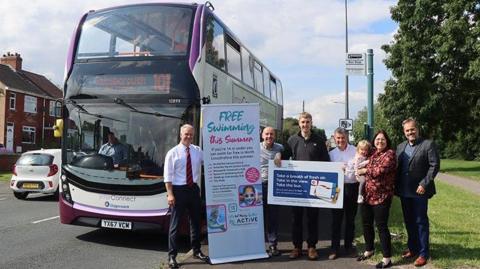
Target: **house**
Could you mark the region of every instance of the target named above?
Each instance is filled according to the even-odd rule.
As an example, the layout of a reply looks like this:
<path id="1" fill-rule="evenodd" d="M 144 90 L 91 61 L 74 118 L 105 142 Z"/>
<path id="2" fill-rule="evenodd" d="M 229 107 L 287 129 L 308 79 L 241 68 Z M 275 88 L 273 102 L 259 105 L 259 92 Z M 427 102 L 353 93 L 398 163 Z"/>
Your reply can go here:
<path id="1" fill-rule="evenodd" d="M 6 53 L 0 59 L 0 144 L 3 144 L 5 151 L 21 153 L 30 150 L 42 148 L 56 148 L 60 147 L 60 139 L 53 136 L 53 126 L 55 122 L 55 105 L 60 106 L 60 103 L 55 101 L 63 99 L 63 95 L 62 91 L 44 76 L 31 72 L 22 69 L 22 59 L 19 53 Z"/>

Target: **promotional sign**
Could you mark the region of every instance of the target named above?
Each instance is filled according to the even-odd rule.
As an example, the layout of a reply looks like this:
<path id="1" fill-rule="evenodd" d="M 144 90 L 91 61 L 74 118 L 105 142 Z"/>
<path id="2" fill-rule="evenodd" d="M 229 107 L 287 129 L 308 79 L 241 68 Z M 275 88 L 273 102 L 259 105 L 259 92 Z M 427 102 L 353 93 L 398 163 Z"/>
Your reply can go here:
<path id="1" fill-rule="evenodd" d="M 263 258 L 269 257 L 265 252 L 262 195 L 262 183 L 260 175 L 259 118 L 260 113 L 258 104 L 238 104 L 218 105 L 214 104 L 202 106 L 202 132 L 204 160 L 205 186 L 207 210 L 207 223 L 210 259 L 212 264 Z"/>
<path id="2" fill-rule="evenodd" d="M 309 207 L 338 208 L 343 208 L 344 176 L 342 168 L 344 164 L 340 162 L 294 161 L 282 161 L 281 167 L 276 167 L 271 159 L 269 162 L 269 180 L 273 183 L 268 185 L 268 204 Z"/>

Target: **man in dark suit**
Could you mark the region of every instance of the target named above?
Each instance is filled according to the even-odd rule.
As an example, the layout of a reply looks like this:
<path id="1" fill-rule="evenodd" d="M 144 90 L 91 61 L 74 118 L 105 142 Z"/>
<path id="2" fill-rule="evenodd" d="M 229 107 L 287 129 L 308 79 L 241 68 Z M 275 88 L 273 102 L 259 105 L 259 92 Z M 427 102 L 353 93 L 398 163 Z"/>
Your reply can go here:
<path id="1" fill-rule="evenodd" d="M 402 122 L 403 130 L 407 140 L 398 145 L 396 153 L 398 161 L 397 175 L 395 189 L 396 194 L 400 197 L 401 201 L 404 219 L 408 235 L 408 249 L 404 251 L 402 257 L 406 259 L 418 256 L 414 263 L 416 267 L 425 265 L 430 256 L 429 251 L 429 221 L 427 213 L 428 207 L 428 199 L 432 197 L 436 193 L 434 179 L 439 170 L 440 161 L 438 152 L 435 143 L 430 140 L 422 139 L 419 135 L 416 121 L 411 117 Z"/>

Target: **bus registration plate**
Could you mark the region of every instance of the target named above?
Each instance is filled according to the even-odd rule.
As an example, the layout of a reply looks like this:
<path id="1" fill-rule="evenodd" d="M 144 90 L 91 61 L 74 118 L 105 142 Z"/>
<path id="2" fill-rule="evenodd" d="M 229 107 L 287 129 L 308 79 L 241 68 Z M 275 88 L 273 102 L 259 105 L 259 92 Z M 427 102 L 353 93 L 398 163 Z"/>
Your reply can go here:
<path id="1" fill-rule="evenodd" d="M 131 222 L 122 221 L 110 220 L 106 220 L 102 219 L 101 223 L 101 227 L 117 229 L 120 229 L 131 230 L 132 228 Z"/>

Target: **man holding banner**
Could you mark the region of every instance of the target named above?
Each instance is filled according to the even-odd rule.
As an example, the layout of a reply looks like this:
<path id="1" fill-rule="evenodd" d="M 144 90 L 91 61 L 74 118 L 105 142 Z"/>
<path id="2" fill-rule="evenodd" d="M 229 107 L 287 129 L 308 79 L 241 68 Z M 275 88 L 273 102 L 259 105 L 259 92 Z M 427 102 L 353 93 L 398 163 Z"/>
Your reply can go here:
<path id="1" fill-rule="evenodd" d="M 269 245 L 268 252 L 270 256 L 279 256 L 280 254 L 277 248 L 278 226 L 278 210 L 277 205 L 269 205 L 267 200 L 268 186 L 268 160 L 274 160 L 275 165 L 280 166 L 281 162 L 281 152 L 284 150 L 283 145 L 274 142 L 276 137 L 275 129 L 268 126 L 263 129 L 262 136 L 263 141 L 260 144 L 260 165 L 262 181 L 264 215 L 266 222 L 267 237 Z"/>
<path id="2" fill-rule="evenodd" d="M 332 227 L 331 248 L 331 252 L 328 257 L 331 260 L 336 259 L 339 251 L 342 225 L 343 220 L 345 220 L 344 248 L 347 255 L 356 256 L 356 251 L 353 246 L 354 233 L 355 227 L 355 218 L 357 211 L 358 188 L 359 184 L 355 177 L 354 171 L 345 171 L 344 184 L 343 208 L 336 208 L 332 209 Z M 332 162 L 340 162 L 345 165 L 355 157 L 356 151 L 356 147 L 352 145 L 348 144 L 348 132 L 343 128 L 339 127 L 334 132 L 334 137 L 337 147 L 328 153 Z"/>
<path id="3" fill-rule="evenodd" d="M 300 130 L 297 134 L 291 136 L 288 140 L 287 146 L 290 148 L 285 152 L 290 152 L 292 156 L 287 156 L 285 158 L 292 157 L 292 160 L 305 161 L 330 161 L 329 155 L 325 143 L 321 137 L 312 132 L 312 117 L 310 113 L 302 112 L 299 116 L 298 122 Z M 308 235 L 307 239 L 308 253 L 308 257 L 310 260 L 314 260 L 318 259 L 318 254 L 316 249 L 316 245 L 318 241 L 318 208 L 312 207 L 293 207 L 292 210 L 293 215 L 292 230 L 292 240 L 294 248 L 290 254 L 290 259 L 296 259 L 302 255 L 303 233 L 303 211 L 306 210 L 307 218 Z"/>

